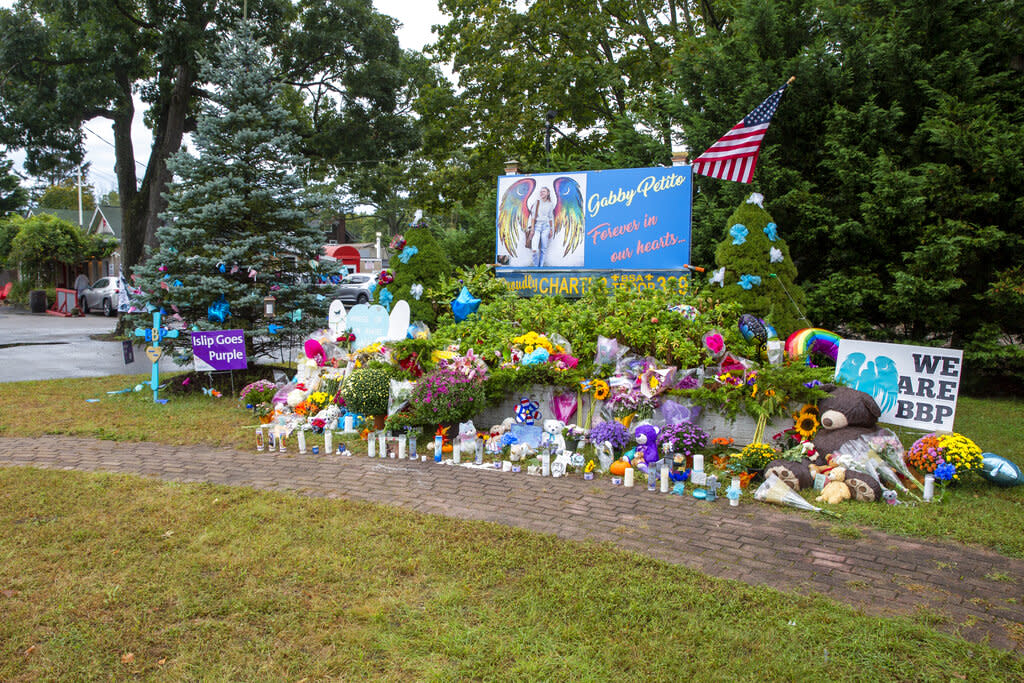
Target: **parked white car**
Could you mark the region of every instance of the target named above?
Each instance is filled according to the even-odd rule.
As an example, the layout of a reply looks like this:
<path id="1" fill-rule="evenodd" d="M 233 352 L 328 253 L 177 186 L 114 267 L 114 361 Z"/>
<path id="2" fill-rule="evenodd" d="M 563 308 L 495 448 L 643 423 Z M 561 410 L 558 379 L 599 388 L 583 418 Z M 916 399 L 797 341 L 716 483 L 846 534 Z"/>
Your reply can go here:
<path id="1" fill-rule="evenodd" d="M 119 294 L 117 277 L 105 277 L 99 279 L 83 292 L 79 305 L 83 313 L 88 313 L 92 311 L 102 311 L 105 316 L 112 316 L 117 310 Z"/>

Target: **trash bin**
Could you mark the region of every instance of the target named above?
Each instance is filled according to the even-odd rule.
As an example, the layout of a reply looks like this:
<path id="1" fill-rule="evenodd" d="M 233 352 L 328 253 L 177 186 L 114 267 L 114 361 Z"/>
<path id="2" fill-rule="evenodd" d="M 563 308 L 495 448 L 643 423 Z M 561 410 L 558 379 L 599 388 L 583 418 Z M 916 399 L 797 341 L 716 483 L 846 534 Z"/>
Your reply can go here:
<path id="1" fill-rule="evenodd" d="M 32 313 L 45 313 L 47 306 L 47 298 L 45 290 L 31 290 L 29 293 L 29 308 Z"/>

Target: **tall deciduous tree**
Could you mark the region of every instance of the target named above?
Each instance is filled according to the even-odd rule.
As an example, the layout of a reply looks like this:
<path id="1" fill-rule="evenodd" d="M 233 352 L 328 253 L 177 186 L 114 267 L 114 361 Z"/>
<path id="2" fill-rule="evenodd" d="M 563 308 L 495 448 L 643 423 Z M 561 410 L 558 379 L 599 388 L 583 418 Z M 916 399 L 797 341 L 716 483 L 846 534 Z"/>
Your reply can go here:
<path id="1" fill-rule="evenodd" d="M 16 213 L 26 206 L 28 201 L 28 191 L 21 184 L 21 178 L 12 171 L 13 161 L 9 159 L 0 159 L 0 218 L 10 213 Z"/>
<path id="2" fill-rule="evenodd" d="M 252 0 L 244 4 L 222 0 L 80 0 L 74 3 L 45 0 L 20 0 L 14 8 L 0 10 L 0 73 L 4 81 L 0 94 L 0 143 L 28 150 L 27 170 L 39 176 L 58 163 L 82 158 L 82 124 L 98 116 L 113 121 L 117 177 L 124 222 L 123 247 L 126 266 L 141 259 L 144 244 L 155 245 L 159 214 L 165 206 L 164 193 L 171 177 L 165 161 L 181 147 L 183 136 L 194 128 L 196 109 L 207 93 L 198 75 L 197 58 L 208 55 L 221 34 L 238 20 L 245 6 L 254 29 L 278 55 L 284 81 L 292 82 L 316 113 L 306 134 L 309 149 L 330 158 L 363 148 L 381 136 L 391 135 L 387 115 L 395 86 L 389 70 L 397 66 L 398 52 L 393 20 L 375 13 L 370 0 Z M 145 119 L 153 133 L 153 146 L 141 180 L 138 176 L 131 136 L 135 91 L 149 106 Z"/>
<path id="3" fill-rule="evenodd" d="M 271 62 L 249 24 L 245 23 L 225 41 L 216 60 L 203 64 L 200 76 L 215 89 L 201 108 L 195 138 L 198 157 L 182 151 L 170 158 L 170 170 L 182 180 L 171 185 L 165 224 L 158 229 L 160 245 L 149 260 L 135 269 L 142 292 L 139 303 L 180 315 L 183 323 L 196 329 L 242 328 L 246 331 L 247 345 L 252 353 L 263 354 L 278 346 L 279 334 L 295 335 L 321 325 L 327 308 L 323 297 L 318 299 L 310 284 L 316 281 L 316 259 L 321 253 L 322 237 L 318 228 L 311 226 L 309 219 L 314 204 L 297 172 L 306 165 L 292 118 L 277 99 L 281 89 Z M 277 319 L 269 321 L 263 318 L 265 296 L 276 297 Z M 283 328 L 277 334 L 268 332 L 268 321 Z M 190 344 L 184 343 L 184 358 L 190 357 Z M 222 300 L 231 310 L 228 318 L 221 307 Z"/>

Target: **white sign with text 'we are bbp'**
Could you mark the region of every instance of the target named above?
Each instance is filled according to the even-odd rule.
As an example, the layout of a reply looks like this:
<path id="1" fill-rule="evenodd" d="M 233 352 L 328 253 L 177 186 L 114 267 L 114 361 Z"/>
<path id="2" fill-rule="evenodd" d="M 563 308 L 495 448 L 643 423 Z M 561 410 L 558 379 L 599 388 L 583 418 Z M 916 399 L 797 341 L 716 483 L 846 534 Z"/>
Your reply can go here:
<path id="1" fill-rule="evenodd" d="M 957 400 L 962 368 L 962 350 L 871 342 L 843 339 L 839 344 L 836 375 L 837 382 L 872 395 L 882 410 L 880 422 L 928 431 L 953 431 Z"/>

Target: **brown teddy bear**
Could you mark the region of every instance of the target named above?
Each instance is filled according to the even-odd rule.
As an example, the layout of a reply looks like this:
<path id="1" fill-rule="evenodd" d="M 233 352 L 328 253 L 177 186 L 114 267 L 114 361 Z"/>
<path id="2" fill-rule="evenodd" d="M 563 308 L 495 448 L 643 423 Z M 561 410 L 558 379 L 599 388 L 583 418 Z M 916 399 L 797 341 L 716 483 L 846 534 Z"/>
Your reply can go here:
<path id="1" fill-rule="evenodd" d="M 827 455 L 836 452 L 844 444 L 867 434 L 871 434 L 877 431 L 877 421 L 882 411 L 872 396 L 864 392 L 846 387 L 829 384 L 821 387 L 831 395 L 818 402 L 820 427 L 812 439 L 817 455 L 814 464 L 825 465 Z"/>

